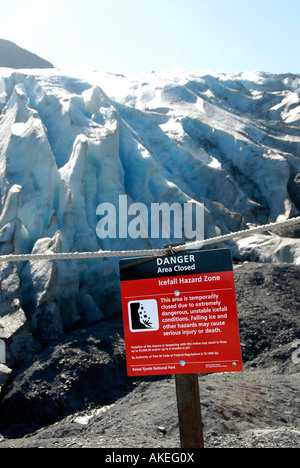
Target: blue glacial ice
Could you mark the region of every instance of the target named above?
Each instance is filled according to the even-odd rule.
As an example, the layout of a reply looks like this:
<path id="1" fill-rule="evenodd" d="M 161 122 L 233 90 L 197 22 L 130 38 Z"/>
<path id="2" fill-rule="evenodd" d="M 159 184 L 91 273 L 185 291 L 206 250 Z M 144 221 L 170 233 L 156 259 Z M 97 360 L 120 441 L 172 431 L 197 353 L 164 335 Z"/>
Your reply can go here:
<path id="1" fill-rule="evenodd" d="M 100 239 L 96 232 L 98 204 L 106 203 L 118 204 L 119 196 L 126 195 L 129 203 L 142 203 L 149 207 L 154 203 L 192 202 L 204 205 L 204 234 L 206 238 L 298 215 L 300 207 L 300 96 L 300 78 L 296 75 L 273 75 L 264 73 L 212 74 L 187 72 L 149 73 L 127 77 L 100 71 L 77 70 L 71 73 L 54 69 L 42 71 L 2 69 L 0 81 L 0 254 L 145 249 L 160 247 L 169 242 L 185 242 L 187 238 L 114 238 Z M 25 314 L 29 330 L 39 342 L 47 342 L 58 337 L 67 330 L 95 322 L 120 311 L 118 258 L 29 262 L 10 266 L 11 284 L 18 284 L 15 294 Z M 236 259 L 300 263 L 300 240 L 266 234 L 246 240 L 228 243 Z M 10 308 L 9 300 L 0 315 L 5 316 Z M 2 277 L 6 278 L 8 266 L 4 263 Z"/>

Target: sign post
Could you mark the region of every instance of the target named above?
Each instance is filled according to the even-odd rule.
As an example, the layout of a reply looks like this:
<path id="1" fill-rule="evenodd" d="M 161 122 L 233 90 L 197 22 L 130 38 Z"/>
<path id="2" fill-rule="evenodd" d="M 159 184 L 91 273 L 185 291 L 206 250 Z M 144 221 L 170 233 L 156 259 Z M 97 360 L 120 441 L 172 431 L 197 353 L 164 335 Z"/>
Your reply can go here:
<path id="1" fill-rule="evenodd" d="M 180 436 L 181 444 L 181 448 L 204 448 L 203 432 L 201 411 L 199 387 L 198 374 L 175 374 L 176 390 Z"/>
<path id="2" fill-rule="evenodd" d="M 198 377 L 198 373 L 236 372 L 242 370 L 242 364 L 231 253 L 228 248 L 204 251 L 179 253 L 171 256 L 125 259 L 120 261 L 120 274 L 127 371 L 130 376 L 175 374 L 179 418 L 182 447 L 203 447 L 203 440 Z"/>

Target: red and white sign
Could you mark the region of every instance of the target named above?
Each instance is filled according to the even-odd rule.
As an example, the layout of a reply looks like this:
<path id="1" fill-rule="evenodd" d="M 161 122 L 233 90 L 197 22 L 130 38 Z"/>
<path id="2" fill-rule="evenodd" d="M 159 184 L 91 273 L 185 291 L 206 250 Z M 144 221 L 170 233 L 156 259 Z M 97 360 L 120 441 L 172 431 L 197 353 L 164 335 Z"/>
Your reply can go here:
<path id="1" fill-rule="evenodd" d="M 207 251 L 183 253 L 172 256 L 120 260 L 121 288 L 126 354 L 127 371 L 130 376 L 192 373 L 234 372 L 242 370 L 242 363 L 231 253 L 227 248 Z"/>

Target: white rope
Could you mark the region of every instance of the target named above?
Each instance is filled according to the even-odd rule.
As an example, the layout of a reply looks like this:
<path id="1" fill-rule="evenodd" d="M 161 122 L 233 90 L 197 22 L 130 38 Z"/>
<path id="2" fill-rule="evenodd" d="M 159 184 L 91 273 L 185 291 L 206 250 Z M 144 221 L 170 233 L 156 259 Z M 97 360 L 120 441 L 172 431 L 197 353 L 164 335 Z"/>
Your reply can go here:
<path id="1" fill-rule="evenodd" d="M 96 252 L 75 252 L 65 253 L 33 254 L 18 254 L 0 255 L 0 262 L 11 262 L 32 261 L 70 259 L 86 259 L 95 258 L 147 256 L 161 256 L 190 249 L 195 249 L 214 244 L 225 242 L 229 240 L 251 236 L 261 232 L 270 231 L 284 227 L 291 226 L 300 223 L 300 217 L 296 217 L 288 220 L 277 222 L 248 229 L 215 237 L 209 239 L 192 242 L 175 246 L 171 248 L 142 250 L 133 250 L 111 251 L 100 250 Z"/>
<path id="2" fill-rule="evenodd" d="M 223 242 L 237 238 L 249 237 L 258 233 L 263 232 L 275 230 L 280 228 L 294 225 L 300 222 L 300 217 L 292 218 L 288 220 L 282 221 L 277 222 L 248 229 L 240 231 L 219 236 L 201 241 L 193 242 L 186 244 L 182 246 L 174 247 L 174 250 L 179 249 L 179 250 L 188 245 L 187 249 L 193 248 L 197 248 L 197 244 L 201 244 L 202 248 L 204 246 Z"/>

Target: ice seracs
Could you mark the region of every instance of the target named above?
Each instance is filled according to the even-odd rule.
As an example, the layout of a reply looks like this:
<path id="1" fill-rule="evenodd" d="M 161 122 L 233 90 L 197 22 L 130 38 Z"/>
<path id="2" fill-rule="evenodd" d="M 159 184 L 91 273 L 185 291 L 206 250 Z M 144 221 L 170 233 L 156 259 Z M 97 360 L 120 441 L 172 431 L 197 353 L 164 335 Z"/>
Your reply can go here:
<path id="1" fill-rule="evenodd" d="M 168 237 L 149 237 L 99 238 L 96 229 L 99 218 L 97 207 L 104 202 L 117 206 L 120 196 L 127 196 L 128 205 L 141 203 L 149 209 L 153 203 L 204 204 L 204 234 L 206 238 L 246 228 L 250 225 L 285 219 L 297 215 L 300 208 L 300 107 L 299 100 L 300 78 L 296 75 L 274 75 L 262 73 L 198 73 L 194 72 L 150 73 L 129 77 L 98 71 L 77 71 L 74 75 L 56 69 L 31 71 L 2 69 L 0 80 L 0 254 L 11 253 L 114 250 L 123 250 L 162 247 L 165 243 L 184 242 L 191 239 Z M 27 326 L 26 333 L 32 333 L 33 342 L 45 343 L 74 327 L 91 323 L 120 311 L 118 258 L 79 260 L 20 264 L 13 270 L 2 270 L 0 283 L 1 298 L 5 293 L 1 280 L 8 277 L 19 280 L 18 295 Z M 300 241 L 267 234 L 228 243 L 235 257 L 245 260 L 300 262 Z M 9 309 L 3 309 L 0 326 Z"/>

